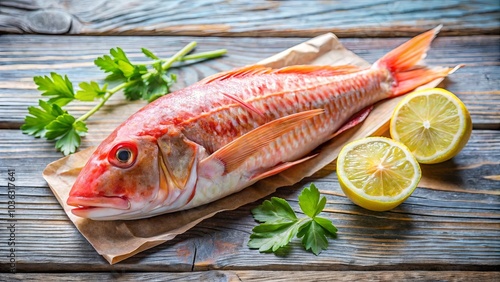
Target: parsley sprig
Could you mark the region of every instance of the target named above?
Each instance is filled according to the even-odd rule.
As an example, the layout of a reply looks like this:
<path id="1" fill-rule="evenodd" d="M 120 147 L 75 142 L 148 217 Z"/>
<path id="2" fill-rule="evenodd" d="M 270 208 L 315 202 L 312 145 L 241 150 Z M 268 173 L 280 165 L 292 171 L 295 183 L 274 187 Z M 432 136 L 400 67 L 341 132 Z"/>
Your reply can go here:
<path id="1" fill-rule="evenodd" d="M 259 249 L 260 252 L 276 252 L 281 248 L 289 244 L 294 237 L 302 238 L 302 243 L 305 249 L 312 251 L 316 256 L 328 246 L 327 236 L 335 237 L 337 230 L 330 220 L 317 215 L 324 209 L 326 202 L 326 197 L 320 197 L 319 191 L 313 183 L 309 187 L 304 188 L 298 198 L 300 208 L 307 217 L 298 218 L 297 216 L 287 201 L 281 198 L 273 197 L 269 200 L 262 202 L 264 203 L 251 211 L 256 221 L 262 223 L 253 228 L 248 245 L 251 249 Z"/>
<path id="2" fill-rule="evenodd" d="M 196 46 L 196 42 L 191 42 L 171 57 L 167 59 L 161 59 L 148 49 L 142 48 L 142 53 L 153 61 L 140 64 L 131 62 L 124 51 L 118 47 L 110 49 L 110 55 L 104 55 L 95 59 L 94 64 L 107 74 L 106 83 L 102 85 L 94 81 L 79 83 L 79 89 L 75 91 L 73 84 L 67 77 L 53 72 L 48 76 L 34 76 L 34 82 L 47 100 L 40 99 L 37 106 L 28 106 L 28 114 L 25 118 L 25 122 L 21 127 L 22 132 L 37 138 L 43 137 L 49 140 L 56 140 L 55 147 L 65 155 L 74 153 L 81 143 L 81 137 L 85 136 L 88 131 L 85 121 L 96 112 L 110 99 L 112 95 L 122 90 L 127 100 L 145 100 L 150 102 L 170 92 L 170 87 L 176 82 L 177 78 L 175 74 L 167 72 L 176 61 L 203 60 L 219 57 L 226 53 L 225 49 L 188 55 Z M 100 102 L 86 113 L 77 118 L 70 114 L 63 107 L 76 100 L 86 102 L 98 100 Z M 116 86 L 109 88 L 110 82 Z"/>

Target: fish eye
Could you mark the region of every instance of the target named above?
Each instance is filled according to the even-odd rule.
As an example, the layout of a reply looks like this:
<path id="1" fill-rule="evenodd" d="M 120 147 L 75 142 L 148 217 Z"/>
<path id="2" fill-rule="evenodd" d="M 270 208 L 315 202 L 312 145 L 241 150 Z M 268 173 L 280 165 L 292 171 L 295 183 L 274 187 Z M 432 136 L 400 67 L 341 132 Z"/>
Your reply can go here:
<path id="1" fill-rule="evenodd" d="M 129 142 L 121 142 L 114 146 L 108 155 L 108 159 L 109 163 L 116 167 L 123 168 L 128 168 L 132 166 L 135 162 L 137 157 L 137 147 L 135 143 Z"/>
<path id="2" fill-rule="evenodd" d="M 128 162 L 132 155 L 131 151 L 127 148 L 120 148 L 116 153 L 116 159 L 121 162 L 124 163 Z"/>

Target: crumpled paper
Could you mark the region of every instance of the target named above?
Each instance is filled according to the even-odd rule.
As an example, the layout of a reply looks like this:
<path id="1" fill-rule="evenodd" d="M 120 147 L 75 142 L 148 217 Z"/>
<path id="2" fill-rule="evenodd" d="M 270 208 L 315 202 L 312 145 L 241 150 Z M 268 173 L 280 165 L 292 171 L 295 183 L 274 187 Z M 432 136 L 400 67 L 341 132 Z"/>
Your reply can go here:
<path id="1" fill-rule="evenodd" d="M 117 263 L 138 253 L 161 244 L 190 229 L 203 220 L 209 218 L 222 211 L 232 210 L 244 205 L 258 200 L 276 191 L 278 187 L 293 185 L 302 179 L 311 175 L 336 159 L 337 155 L 344 144 L 353 140 L 372 135 L 380 135 L 386 131 L 394 107 L 402 98 L 398 97 L 377 103 L 367 119 L 359 125 L 341 134 L 329 142 L 322 145 L 318 150 L 319 154 L 315 158 L 295 166 L 279 174 L 263 180 L 237 193 L 209 204 L 189 210 L 157 216 L 152 218 L 128 221 L 95 221 L 76 217 L 70 212 L 71 208 L 66 203 L 71 188 L 79 172 L 95 149 L 89 148 L 49 164 L 43 172 L 44 177 L 70 219 L 81 233 L 97 251 L 101 255 L 111 264 Z M 348 64 L 360 66 L 370 66 L 367 62 L 343 47 L 334 34 L 327 33 L 300 44 L 264 60 L 258 63 L 274 68 L 302 64 L 325 65 L 343 65 Z M 423 87 L 434 87 L 442 80 L 437 80 Z"/>

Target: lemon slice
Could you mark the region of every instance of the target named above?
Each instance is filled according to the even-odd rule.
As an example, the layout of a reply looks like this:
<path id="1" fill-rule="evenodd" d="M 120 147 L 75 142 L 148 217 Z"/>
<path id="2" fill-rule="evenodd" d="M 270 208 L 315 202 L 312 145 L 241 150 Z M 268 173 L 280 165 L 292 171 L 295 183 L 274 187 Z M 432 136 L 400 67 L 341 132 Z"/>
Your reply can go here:
<path id="1" fill-rule="evenodd" d="M 421 171 L 418 163 L 410 151 L 402 144 L 391 139 L 383 137 L 369 137 L 354 141 L 344 146 L 339 155 L 337 161 L 337 173 L 339 182 L 342 189 L 348 198 L 356 204 L 367 209 L 375 211 L 386 211 L 394 208 L 406 200 L 413 192 L 417 186 L 421 176 Z"/>
<path id="2" fill-rule="evenodd" d="M 468 111 L 462 101 L 450 92 L 439 88 L 433 88 L 414 92 L 405 97 L 396 107 L 390 123 L 390 133 L 392 138 L 405 144 L 415 156 L 420 163 L 429 164 L 442 162 L 450 159 L 459 153 L 466 144 L 472 132 L 472 122 Z"/>

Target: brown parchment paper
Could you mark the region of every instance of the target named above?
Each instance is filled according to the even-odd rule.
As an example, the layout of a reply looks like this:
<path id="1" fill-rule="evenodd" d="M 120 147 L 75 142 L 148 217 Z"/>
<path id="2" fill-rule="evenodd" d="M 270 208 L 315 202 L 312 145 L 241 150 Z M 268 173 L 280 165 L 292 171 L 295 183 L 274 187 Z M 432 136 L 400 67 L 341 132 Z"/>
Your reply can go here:
<path id="1" fill-rule="evenodd" d="M 275 176 L 265 179 L 242 191 L 201 207 L 185 211 L 162 215 L 147 219 L 128 221 L 96 221 L 84 219 L 75 216 L 70 212 L 70 208 L 66 203 L 70 190 L 79 172 L 95 149 L 89 148 L 49 164 L 43 172 L 44 177 L 70 219 L 81 233 L 97 251 L 101 255 L 111 264 L 113 264 L 172 239 L 177 235 L 185 232 L 203 220 L 225 210 L 232 210 L 262 198 L 274 192 L 279 187 L 292 185 L 304 178 L 311 175 L 336 159 L 341 148 L 346 142 L 372 135 L 380 135 L 387 130 L 390 117 L 395 106 L 402 97 L 398 97 L 378 103 L 367 119 L 361 124 L 345 132 L 329 142 L 321 146 L 318 156 L 306 162 L 293 167 Z M 351 64 L 361 66 L 369 66 L 368 63 L 343 47 L 335 35 L 329 33 L 317 37 L 282 52 L 258 63 L 275 68 L 298 64 L 337 65 Z M 440 82 L 435 81 L 423 87 L 433 87 Z"/>

